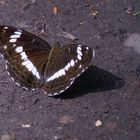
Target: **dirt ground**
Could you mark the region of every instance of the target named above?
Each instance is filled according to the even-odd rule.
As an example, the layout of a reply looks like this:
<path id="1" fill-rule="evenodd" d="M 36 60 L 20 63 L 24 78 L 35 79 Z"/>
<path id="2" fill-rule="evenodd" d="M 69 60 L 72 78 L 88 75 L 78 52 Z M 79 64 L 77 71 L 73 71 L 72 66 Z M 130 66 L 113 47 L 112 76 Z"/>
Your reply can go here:
<path id="1" fill-rule="evenodd" d="M 64 1 L 60 0 L 56 1 L 44 0 L 0 0 L 0 24 L 20 27 L 37 35 L 44 39 L 52 45 L 58 40 L 62 45 L 74 42 L 73 41 L 64 37 L 61 33 L 64 31 L 76 37 L 77 39 L 76 43 L 85 44 L 95 49 L 96 56 L 91 67 L 77 79 L 70 89 L 60 96 L 53 98 L 54 97 L 49 97 L 40 91 L 25 91 L 10 80 L 5 68 L 5 60 L 0 56 L 0 136 L 1 140 L 133 140 L 140 140 L 140 53 L 139 49 L 140 43 L 140 0 L 119 0 L 115 1 L 111 0 L 68 0 Z"/>

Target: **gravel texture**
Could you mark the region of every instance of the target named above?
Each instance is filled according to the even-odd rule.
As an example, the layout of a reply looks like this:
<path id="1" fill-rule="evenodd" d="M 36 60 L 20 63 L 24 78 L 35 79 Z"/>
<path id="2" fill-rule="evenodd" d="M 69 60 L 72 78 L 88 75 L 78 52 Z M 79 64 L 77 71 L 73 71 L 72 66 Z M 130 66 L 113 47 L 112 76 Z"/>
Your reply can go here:
<path id="1" fill-rule="evenodd" d="M 140 70 L 140 56 L 139 51 L 140 41 L 140 5 L 139 0 L 119 0 L 115 1 L 111 0 L 68 0 L 64 1 L 60 0 L 56 1 L 44 0 L 0 0 L 0 24 L 14 26 L 22 28 L 39 36 L 52 45 L 58 40 L 62 45 L 74 42 L 62 35 L 63 30 L 77 38 L 76 43 L 85 44 L 95 49 L 96 56 L 91 67 L 77 79 L 70 89 L 60 96 L 53 98 L 54 97 L 49 97 L 40 91 L 26 91 L 16 85 L 10 79 L 5 68 L 5 60 L 0 56 L 0 139 L 3 140 L 132 140 L 136 140 L 140 139 Z"/>

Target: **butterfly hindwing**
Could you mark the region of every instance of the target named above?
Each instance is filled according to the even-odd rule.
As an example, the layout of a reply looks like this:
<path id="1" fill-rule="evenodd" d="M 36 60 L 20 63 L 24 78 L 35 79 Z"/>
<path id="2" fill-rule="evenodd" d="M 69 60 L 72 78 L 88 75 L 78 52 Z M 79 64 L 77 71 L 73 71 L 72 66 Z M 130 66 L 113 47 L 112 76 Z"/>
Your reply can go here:
<path id="1" fill-rule="evenodd" d="M 47 66 L 47 70 L 45 74 L 45 83 L 44 90 L 47 91 L 48 94 L 53 95 L 59 94 L 67 89 L 81 73 L 85 71 L 92 62 L 93 54 L 93 53 L 92 49 L 86 46 L 75 44 L 71 44 L 63 47 L 54 47 L 51 52 Z"/>

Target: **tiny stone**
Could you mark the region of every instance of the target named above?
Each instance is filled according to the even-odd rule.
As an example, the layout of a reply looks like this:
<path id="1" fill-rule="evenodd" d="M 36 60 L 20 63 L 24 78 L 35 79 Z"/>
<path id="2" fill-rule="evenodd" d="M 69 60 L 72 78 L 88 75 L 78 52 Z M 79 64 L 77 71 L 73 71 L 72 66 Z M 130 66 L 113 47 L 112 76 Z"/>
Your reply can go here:
<path id="1" fill-rule="evenodd" d="M 97 127 L 100 127 L 102 125 L 102 121 L 101 120 L 97 120 L 95 123 L 96 128 Z"/>
<path id="2" fill-rule="evenodd" d="M 63 124 L 67 125 L 65 124 L 73 123 L 73 121 L 74 121 L 72 116 L 68 115 L 65 115 L 59 118 L 59 123 Z"/>
<path id="3" fill-rule="evenodd" d="M 28 128 L 32 126 L 29 124 L 22 124 L 23 129 L 24 128 Z"/>

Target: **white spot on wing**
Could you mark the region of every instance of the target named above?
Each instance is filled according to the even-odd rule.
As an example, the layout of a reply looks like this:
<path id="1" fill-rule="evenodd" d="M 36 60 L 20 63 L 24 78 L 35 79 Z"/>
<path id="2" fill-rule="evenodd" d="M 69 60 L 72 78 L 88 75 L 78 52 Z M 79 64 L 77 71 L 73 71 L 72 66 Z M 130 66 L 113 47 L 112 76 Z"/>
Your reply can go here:
<path id="1" fill-rule="evenodd" d="M 7 73 L 10 77 L 10 73 L 8 72 Z"/>
<path id="2" fill-rule="evenodd" d="M 65 75 L 65 71 L 66 70 L 62 69 L 57 72 L 59 75 L 60 76 Z"/>
<path id="3" fill-rule="evenodd" d="M 70 63 L 67 64 L 69 68 L 71 67 Z"/>
<path id="4" fill-rule="evenodd" d="M 82 50 L 81 46 L 78 45 L 77 49 L 80 51 Z"/>
<path id="5" fill-rule="evenodd" d="M 3 48 L 6 49 L 7 49 L 7 45 L 4 45 Z"/>
<path id="6" fill-rule="evenodd" d="M 77 49 L 77 53 L 82 56 L 82 52 L 81 51 Z"/>
<path id="7" fill-rule="evenodd" d="M 77 58 L 78 60 L 82 60 L 82 57 L 80 56 L 84 55 L 82 53 L 82 47 L 81 46 L 83 45 L 78 45 L 77 50 Z"/>
<path id="8" fill-rule="evenodd" d="M 81 48 L 82 45 L 78 44 L 80 45 L 77 46 Z"/>
<path id="9" fill-rule="evenodd" d="M 21 52 L 23 53 L 20 53 L 22 61 L 23 60 L 27 58 L 28 58 L 25 52 Z M 23 61 L 23 63 L 24 63 L 24 62 Z"/>
<path id="10" fill-rule="evenodd" d="M 34 67 L 31 72 L 32 72 L 32 74 L 38 78 L 39 80 L 40 78 L 39 73 L 36 68 L 37 67 Z"/>
<path id="11" fill-rule="evenodd" d="M 77 56 L 78 60 L 81 60 L 83 58 L 78 54 Z"/>
<path id="12" fill-rule="evenodd" d="M 37 89 L 33 88 L 30 90 L 34 91 Z"/>
<path id="13" fill-rule="evenodd" d="M 37 71 L 38 70 L 34 67 L 32 70 L 32 74 L 35 75 L 36 75 Z"/>
<path id="14" fill-rule="evenodd" d="M 68 64 L 67 64 L 64 69 L 67 71 L 69 69 Z"/>
<path id="15" fill-rule="evenodd" d="M 15 34 L 10 36 L 11 39 L 15 39 L 20 38 L 20 35 L 19 34 Z"/>
<path id="16" fill-rule="evenodd" d="M 80 64 L 79 67 L 80 68 L 83 66 Z"/>
<path id="17" fill-rule="evenodd" d="M 31 61 L 27 60 L 28 61 L 30 62 L 26 65 L 26 67 L 29 71 L 33 71 L 31 70 L 35 67 L 34 66 Z"/>
<path id="18" fill-rule="evenodd" d="M 14 43 L 16 42 L 19 37 L 20 39 L 20 37 L 22 33 L 22 31 L 18 29 L 18 31 L 15 31 L 14 34 L 11 35 L 10 38 L 9 42 Z"/>
<path id="19" fill-rule="evenodd" d="M 26 66 L 29 62 L 30 64 L 30 61 L 28 60 L 23 62 L 22 61 L 22 65 Z"/>
<path id="20" fill-rule="evenodd" d="M 39 80 L 40 78 L 39 71 L 38 73 L 37 71 L 36 76 Z"/>
<path id="21" fill-rule="evenodd" d="M 16 85 L 20 86 L 20 84 L 16 82 Z"/>
<path id="22" fill-rule="evenodd" d="M 61 90 L 60 93 L 64 92 L 66 90 Z"/>
<path id="23" fill-rule="evenodd" d="M 22 33 L 18 31 L 13 32 L 18 35 L 21 35 Z"/>
<path id="24" fill-rule="evenodd" d="M 55 79 L 56 75 L 55 74 L 57 73 L 54 74 L 46 80 L 47 82 L 51 81 Z"/>
<path id="25" fill-rule="evenodd" d="M 59 78 L 59 74 L 57 72 L 56 74 L 56 78 Z"/>
<path id="26" fill-rule="evenodd" d="M 18 47 L 14 50 L 18 53 L 24 52 L 23 51 L 23 47 L 21 46 Z"/>
<path id="27" fill-rule="evenodd" d="M 14 43 L 18 40 L 15 38 L 14 39 L 10 39 L 9 42 Z"/>
<path id="28" fill-rule="evenodd" d="M 23 89 L 28 90 L 28 88 L 24 87 L 22 87 Z M 20 86 L 20 85 L 19 84 L 19 86 Z"/>
<path id="29" fill-rule="evenodd" d="M 2 29 L 8 29 L 8 27 L 6 26 Z"/>
<path id="30" fill-rule="evenodd" d="M 70 61 L 70 65 L 73 67 L 75 64 L 74 60 L 73 59 Z"/>
<path id="31" fill-rule="evenodd" d="M 10 78 L 12 79 L 10 80 L 15 81 L 13 77 Z"/>

